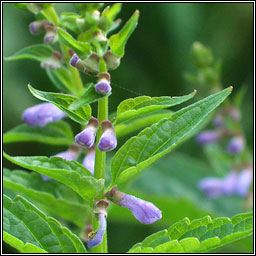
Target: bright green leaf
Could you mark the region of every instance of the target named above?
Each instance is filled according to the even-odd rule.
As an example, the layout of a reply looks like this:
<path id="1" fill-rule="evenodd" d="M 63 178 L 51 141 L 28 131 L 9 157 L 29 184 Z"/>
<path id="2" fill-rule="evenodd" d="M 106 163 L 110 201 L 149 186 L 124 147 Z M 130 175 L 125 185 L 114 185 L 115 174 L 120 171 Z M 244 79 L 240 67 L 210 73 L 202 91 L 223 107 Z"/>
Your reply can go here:
<path id="1" fill-rule="evenodd" d="M 155 161 L 170 151 L 180 143 L 185 140 L 196 127 L 200 123 L 206 118 L 208 114 L 216 108 L 231 92 L 232 88 L 227 88 L 227 89 L 212 95 L 206 98 L 180 110 L 175 113 L 169 118 L 163 119 L 142 131 L 136 136 L 129 139 L 118 151 L 115 155 L 111 163 L 112 185 L 113 186 L 117 183 L 121 183 L 125 182 L 132 177 L 137 174 L 150 165 Z"/>
<path id="2" fill-rule="evenodd" d="M 71 104 L 78 99 L 77 97 L 70 95 L 66 94 L 58 93 L 45 92 L 34 89 L 31 85 L 27 85 L 31 93 L 37 98 L 44 101 L 49 102 L 55 105 L 59 108 L 73 120 L 81 124 L 87 124 L 87 123 L 91 116 L 91 109 L 89 105 L 84 106 L 81 108 L 77 110 L 73 111 L 71 111 L 68 109 Z"/>
<path id="3" fill-rule="evenodd" d="M 90 84 L 89 86 L 81 97 L 77 100 L 72 103 L 69 107 L 70 110 L 75 110 L 79 109 L 84 106 L 90 104 L 99 100 L 105 97 L 107 97 L 111 95 L 111 92 L 106 95 L 101 95 L 96 92 L 94 86 L 94 84 Z"/>
<path id="4" fill-rule="evenodd" d="M 29 253 L 36 252 L 63 253 L 85 253 L 86 250 L 78 237 L 73 234 L 66 228 L 61 226 L 58 221 L 50 217 L 46 217 L 46 215 L 22 197 L 18 196 L 12 200 L 4 195 L 3 224 L 5 235 L 5 241 L 20 251 Z"/>
<path id="5" fill-rule="evenodd" d="M 73 132 L 69 124 L 63 121 L 58 122 L 50 123 L 43 127 L 33 127 L 26 124 L 22 124 L 10 130 L 3 135 L 3 143 L 23 142 L 28 141 L 33 141 L 53 145 L 71 145 L 74 141 Z"/>
<path id="6" fill-rule="evenodd" d="M 60 42 L 61 42 L 67 46 L 72 49 L 78 54 L 81 59 L 86 59 L 91 53 L 91 48 L 90 44 L 78 41 L 75 39 L 68 33 L 64 30 L 60 28 L 58 28 L 58 34 Z"/>
<path id="7" fill-rule="evenodd" d="M 89 212 L 89 207 L 85 201 L 74 192 L 66 186 L 60 183 L 53 180 L 44 181 L 40 175 L 36 173 L 19 170 L 11 171 L 5 168 L 3 170 L 3 186 L 12 190 L 26 197 L 41 208 L 46 210 L 53 215 L 63 218 L 75 223 L 77 225 L 82 228 L 84 224 L 85 219 Z"/>
<path id="8" fill-rule="evenodd" d="M 4 152 L 4 157 L 13 163 L 24 168 L 40 173 L 56 180 L 66 185 L 72 189 L 76 192 L 83 198 L 90 201 L 94 199 L 94 197 L 98 195 L 104 186 L 104 180 L 100 179 L 98 180 L 91 176 L 91 173 L 82 165 L 76 161 L 67 161 L 61 158 L 57 157 L 53 157 L 49 158 L 44 156 L 20 157 L 13 157 L 9 155 Z"/>
<path id="9" fill-rule="evenodd" d="M 119 57 L 123 57 L 124 53 L 125 46 L 127 41 L 134 30 L 136 28 L 139 16 L 139 12 L 137 9 L 129 20 L 124 26 L 118 33 L 111 36 L 109 40 L 109 45 L 112 53 Z"/>
<path id="10" fill-rule="evenodd" d="M 79 15 L 75 13 L 63 12 L 60 17 L 60 26 L 65 28 L 76 33 L 79 33 L 80 31 L 77 25 L 76 20 L 80 18 L 80 16 Z"/>
<path id="11" fill-rule="evenodd" d="M 41 62 L 46 61 L 50 58 L 52 57 L 53 53 L 53 48 L 52 48 L 48 45 L 42 44 L 38 44 L 40 45 L 33 45 L 22 49 L 17 52 L 11 56 L 9 57 L 3 58 L 7 61 L 19 60 L 24 59 L 30 59 L 35 60 Z"/>
<path id="12" fill-rule="evenodd" d="M 142 96 L 135 98 L 125 100 L 119 104 L 118 108 L 117 109 L 117 114 L 115 123 L 117 124 L 127 120 L 131 119 L 159 110 L 180 104 L 190 99 L 195 95 L 196 91 L 194 91 L 194 92 L 188 95 L 179 97 L 171 97 L 167 96 L 157 97 Z"/>

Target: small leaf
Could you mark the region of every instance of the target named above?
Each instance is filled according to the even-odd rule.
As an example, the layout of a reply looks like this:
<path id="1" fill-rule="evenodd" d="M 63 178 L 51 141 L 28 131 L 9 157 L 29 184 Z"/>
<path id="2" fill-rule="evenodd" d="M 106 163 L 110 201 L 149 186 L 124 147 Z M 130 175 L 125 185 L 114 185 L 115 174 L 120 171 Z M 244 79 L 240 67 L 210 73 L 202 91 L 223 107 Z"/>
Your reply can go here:
<path id="1" fill-rule="evenodd" d="M 208 216 L 191 221 L 187 218 L 184 219 L 172 225 L 168 230 L 171 241 L 153 244 L 154 243 L 138 243 L 131 248 L 127 253 L 148 251 L 152 253 L 205 253 L 234 241 L 245 237 L 253 233 L 253 213 L 246 213 L 244 214 L 240 214 L 235 216 L 230 219 L 226 217 L 217 218 L 213 220 Z M 162 230 L 148 237 L 143 241 L 151 241 L 152 237 L 157 237 L 165 234 L 167 230 Z"/>
<path id="2" fill-rule="evenodd" d="M 91 116 L 91 109 L 89 105 L 83 106 L 83 107 L 79 109 L 74 111 L 70 111 L 68 108 L 74 101 L 78 99 L 77 97 L 70 95 L 58 93 L 45 92 L 34 89 L 31 85 L 27 85 L 31 93 L 37 98 L 44 101 L 49 102 L 55 105 L 59 108 L 73 120 L 81 124 L 87 124 L 87 123 Z"/>
<path id="3" fill-rule="evenodd" d="M 67 93 L 73 92 L 72 91 L 72 84 L 73 84 L 72 80 L 72 76 L 70 70 L 69 71 L 66 67 L 62 66 L 61 68 L 55 70 L 47 67 L 46 72 L 49 78 L 56 87 L 58 89 L 62 92 Z"/>
<path id="4" fill-rule="evenodd" d="M 124 26 L 118 33 L 111 36 L 109 40 L 109 45 L 112 53 L 119 57 L 123 57 L 124 53 L 124 49 L 127 41 L 134 30 L 136 28 L 139 16 L 139 12 L 137 9 L 129 20 Z"/>
<path id="5" fill-rule="evenodd" d="M 113 186 L 117 183 L 121 183 L 125 182 L 135 175 L 137 174 L 161 157 L 166 154 L 189 136 L 192 131 L 206 118 L 208 114 L 216 108 L 231 92 L 231 88 L 227 88 L 227 89 L 212 95 L 187 107 L 180 110 L 175 113 L 169 118 L 163 119 L 142 131 L 135 137 L 130 138 L 117 152 L 113 158 L 111 165 L 112 185 Z"/>
<path id="6" fill-rule="evenodd" d="M 76 161 L 67 161 L 61 158 L 57 157 L 53 157 L 49 158 L 44 156 L 20 157 L 13 157 L 9 155 L 4 152 L 4 157 L 13 163 L 24 168 L 40 173 L 58 181 L 66 185 L 72 189 L 76 192 L 83 198 L 86 200 L 91 201 L 94 197 L 98 195 L 104 186 L 104 180 L 100 179 L 98 180 L 92 177 L 90 172 L 82 165 Z"/>
<path id="7" fill-rule="evenodd" d="M 41 208 L 54 215 L 70 221 L 82 228 L 86 217 L 89 213 L 90 208 L 84 200 L 80 197 L 73 191 L 66 186 L 60 183 L 53 180 L 45 181 L 42 178 L 39 174 L 32 172 L 30 173 L 26 171 L 18 170 L 11 171 L 5 168 L 3 170 L 3 186 L 12 190 L 26 197 L 34 203 Z"/>
<path id="8" fill-rule="evenodd" d="M 60 17 L 60 26 L 69 30 L 76 33 L 79 33 L 80 31 L 77 25 L 76 20 L 81 17 L 79 15 L 75 13 L 63 12 Z"/>
<path id="9" fill-rule="evenodd" d="M 194 92 L 188 95 L 179 97 L 171 97 L 167 96 L 157 97 L 141 96 L 136 98 L 124 100 L 124 101 L 120 103 L 117 109 L 117 114 L 115 123 L 120 123 L 127 120 L 149 113 L 166 108 L 180 104 L 194 97 L 196 90 Z"/>
<path id="10" fill-rule="evenodd" d="M 81 97 L 77 100 L 72 103 L 69 107 L 70 110 L 75 110 L 79 109 L 84 106 L 90 104 L 99 100 L 105 97 L 107 97 L 111 95 L 111 92 L 106 95 L 102 95 L 98 94 L 95 90 L 94 84 L 90 84 L 89 86 Z"/>
<path id="11" fill-rule="evenodd" d="M 90 44 L 83 42 L 78 41 L 75 39 L 68 33 L 64 30 L 60 28 L 58 28 L 58 32 L 59 40 L 64 44 L 70 48 L 74 50 L 81 59 L 86 59 L 91 53 L 91 48 Z"/>
<path id="12" fill-rule="evenodd" d="M 87 253 L 82 243 L 76 235 L 72 233 L 66 228 L 61 226 L 61 224 L 56 220 L 50 217 L 46 217 L 46 215 L 22 197 L 18 196 L 12 200 L 4 195 L 3 224 L 4 222 L 5 241 L 20 251 L 29 253 L 36 252 L 63 253 Z"/>
<path id="13" fill-rule="evenodd" d="M 33 45 L 22 49 L 17 52 L 11 56 L 9 57 L 5 57 L 4 60 L 9 61 L 25 59 L 30 59 L 35 60 L 41 62 L 46 61 L 50 58 L 52 57 L 53 53 L 53 48 L 52 48 L 48 45 L 42 44 L 38 44 L 40 45 Z"/>
<path id="14" fill-rule="evenodd" d="M 33 141 L 53 145 L 71 145 L 74 141 L 73 132 L 69 124 L 63 121 L 58 122 L 50 123 L 43 127 L 32 127 L 25 124 L 20 125 L 14 128 L 7 132 L 3 136 L 3 143 L 23 142 L 28 141 Z"/>

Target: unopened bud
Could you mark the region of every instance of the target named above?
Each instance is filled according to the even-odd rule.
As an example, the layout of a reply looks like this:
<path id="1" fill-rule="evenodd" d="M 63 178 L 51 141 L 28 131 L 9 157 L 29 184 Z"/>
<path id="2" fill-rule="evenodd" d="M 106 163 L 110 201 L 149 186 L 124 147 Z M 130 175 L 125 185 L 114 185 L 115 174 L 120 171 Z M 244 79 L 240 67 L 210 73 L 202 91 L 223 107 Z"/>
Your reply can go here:
<path id="1" fill-rule="evenodd" d="M 102 95 L 106 95 L 110 93 L 112 89 L 110 85 L 110 77 L 109 73 L 105 72 L 105 73 L 100 74 L 99 80 L 97 84 L 95 86 L 95 91 L 100 94 Z"/>
<path id="2" fill-rule="evenodd" d="M 54 43 L 57 39 L 57 34 L 55 30 L 48 30 L 45 35 L 44 38 L 44 43 L 47 44 Z"/>
<path id="3" fill-rule="evenodd" d="M 31 23 L 30 22 L 29 27 L 30 32 L 32 35 L 36 35 L 39 34 L 44 31 L 44 26 L 42 22 L 43 21 L 35 21 Z"/>
<path id="4" fill-rule="evenodd" d="M 192 52 L 191 50 L 192 58 L 192 59 L 197 67 L 205 67 L 210 65 L 213 61 L 213 56 L 211 50 L 199 42 L 195 42 L 192 47 Z"/>
<path id="5" fill-rule="evenodd" d="M 92 117 L 91 118 L 88 124 L 84 130 L 75 136 L 75 140 L 79 145 L 84 146 L 88 148 L 90 148 L 93 146 L 95 139 L 96 134 L 98 127 L 98 121 L 96 118 Z"/>
<path id="6" fill-rule="evenodd" d="M 113 126 L 111 122 L 107 120 L 106 120 L 101 123 L 102 128 L 103 132 L 103 133 L 100 139 L 98 146 L 99 150 L 104 152 L 106 151 L 110 151 L 116 148 L 117 144 L 117 141 L 115 132 Z"/>
<path id="7" fill-rule="evenodd" d="M 55 70 L 56 69 L 60 68 L 62 64 L 63 60 L 63 57 L 60 52 L 56 51 L 55 50 L 51 58 L 46 61 L 41 62 L 40 66 L 43 68 L 50 68 Z"/>
<path id="8" fill-rule="evenodd" d="M 109 51 L 107 51 L 103 57 L 107 66 L 108 71 L 109 70 L 113 70 L 117 68 L 120 64 L 120 57 L 119 57 L 115 55 Z"/>
<path id="9" fill-rule="evenodd" d="M 80 70 L 84 72 L 86 71 L 86 66 L 84 61 L 82 61 L 76 53 L 74 53 L 70 60 L 70 62 L 71 66 L 75 67 Z"/>

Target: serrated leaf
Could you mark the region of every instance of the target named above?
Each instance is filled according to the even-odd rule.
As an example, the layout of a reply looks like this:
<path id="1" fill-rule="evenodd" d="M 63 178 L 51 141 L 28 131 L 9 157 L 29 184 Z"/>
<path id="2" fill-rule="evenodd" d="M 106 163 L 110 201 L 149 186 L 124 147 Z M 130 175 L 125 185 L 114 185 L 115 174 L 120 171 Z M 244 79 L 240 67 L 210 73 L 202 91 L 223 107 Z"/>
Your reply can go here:
<path id="1" fill-rule="evenodd" d="M 139 12 L 137 9 L 129 20 L 124 26 L 118 33 L 111 36 L 109 40 L 109 45 L 112 53 L 119 57 L 123 57 L 124 53 L 124 49 L 127 41 L 134 30 L 136 28 L 139 16 Z"/>
<path id="2" fill-rule="evenodd" d="M 89 212 L 89 208 L 90 208 L 86 202 L 74 192 L 66 186 L 53 180 L 45 181 L 42 179 L 41 175 L 33 172 L 31 173 L 21 170 L 17 170 L 11 171 L 5 168 L 3 170 L 3 186 L 12 190 L 26 197 L 34 203 L 41 208 L 46 210 L 53 215 L 63 218 L 72 222 L 82 228 L 84 224 L 85 219 Z"/>
<path id="3" fill-rule="evenodd" d="M 55 105 L 59 108 L 73 120 L 81 124 L 87 124 L 87 123 L 91 116 L 91 109 L 89 105 L 86 105 L 79 109 L 74 111 L 71 111 L 68 109 L 71 104 L 79 98 L 71 95 L 70 95 L 58 93 L 45 92 L 34 89 L 31 85 L 27 85 L 31 93 L 37 98 L 44 101 L 49 102 Z"/>
<path id="4" fill-rule="evenodd" d="M 150 165 L 155 161 L 170 151 L 189 136 L 192 131 L 206 118 L 208 114 L 216 108 L 231 92 L 232 88 L 227 88 L 227 89 L 212 95 L 206 98 L 180 110 L 175 113 L 169 118 L 163 119 L 140 132 L 137 136 L 130 138 L 117 152 L 113 158 L 111 165 L 112 183 L 111 187 L 118 183 L 124 183 Z"/>
<path id="5" fill-rule="evenodd" d="M 159 110 L 180 104 L 190 99 L 195 95 L 196 91 L 195 91 L 190 94 L 184 96 L 178 97 L 171 97 L 167 96 L 157 97 L 142 96 L 130 99 L 125 100 L 118 105 L 116 119 L 115 123 L 117 124 L 127 120 L 131 119 Z"/>
<path id="6" fill-rule="evenodd" d="M 50 123 L 43 127 L 31 127 L 26 124 L 22 124 L 4 133 L 3 138 L 3 143 L 24 142 L 31 141 L 43 143 L 53 145 L 71 145 L 74 141 L 73 132 L 69 124 L 63 121 L 58 122 Z"/>
<path id="7" fill-rule="evenodd" d="M 11 56 L 3 58 L 5 59 L 3 60 L 10 61 L 25 59 L 30 59 L 35 60 L 41 62 L 46 61 L 53 56 L 53 48 L 48 45 L 42 44 L 38 44 L 40 45 L 33 45 L 22 49 L 17 52 Z"/>
<path id="8" fill-rule="evenodd" d="M 20 157 L 13 157 L 9 155 L 4 152 L 4 157 L 13 163 L 24 168 L 40 173 L 58 181 L 66 185 L 72 189 L 80 195 L 83 199 L 90 201 L 94 199 L 94 197 L 98 195 L 104 186 L 104 180 L 100 179 L 98 180 L 91 176 L 91 173 L 82 165 L 76 161 L 67 161 L 61 158 L 57 157 L 53 157 L 49 158 L 44 156 Z"/>
<path id="9" fill-rule="evenodd" d="M 191 221 L 187 217 L 171 226 L 168 231 L 171 241 L 158 244 L 153 246 L 146 243 L 143 247 L 143 242 L 138 244 L 130 249 L 127 253 L 136 252 L 149 251 L 152 253 L 205 253 L 234 241 L 245 237 L 251 234 L 253 230 L 253 213 L 248 213 L 235 216 L 230 219 L 226 217 L 217 218 L 213 220 L 208 216 Z M 160 231 L 148 237 L 154 237 L 154 235 L 161 234 L 161 231 Z M 218 235 L 214 230 L 218 229 Z M 184 238 L 184 234 L 189 235 Z M 208 235 L 204 236 L 206 232 Z"/>
<path id="10" fill-rule="evenodd" d="M 68 33 L 64 30 L 60 28 L 57 29 L 59 30 L 57 30 L 60 42 L 61 42 L 67 46 L 75 51 L 78 56 L 82 59 L 86 59 L 91 53 L 91 48 L 90 44 L 83 42 L 78 41 L 75 39 Z"/>
<path id="11" fill-rule="evenodd" d="M 70 110 L 76 110 L 88 104 L 90 104 L 99 100 L 105 97 L 107 97 L 111 95 L 111 92 L 106 95 L 102 95 L 98 94 L 95 90 L 94 84 L 90 84 L 89 86 L 81 97 L 77 100 L 72 103 L 69 107 Z"/>
<path id="12" fill-rule="evenodd" d="M 18 196 L 12 200 L 6 196 L 4 196 L 3 221 L 4 232 L 6 233 L 6 242 L 13 246 L 21 252 L 24 252 L 24 244 L 25 246 L 26 252 L 34 252 L 45 251 L 51 253 L 86 253 L 86 250 L 79 238 L 72 233 L 66 228 L 61 226 L 58 221 L 50 217 L 46 217 L 46 215 L 22 197 Z"/>
<path id="13" fill-rule="evenodd" d="M 47 74 L 52 83 L 56 86 L 56 88 L 60 90 L 61 92 L 68 93 L 72 92 L 72 76 L 70 70 L 63 66 L 60 68 L 55 70 L 50 68 L 47 68 L 46 71 Z"/>

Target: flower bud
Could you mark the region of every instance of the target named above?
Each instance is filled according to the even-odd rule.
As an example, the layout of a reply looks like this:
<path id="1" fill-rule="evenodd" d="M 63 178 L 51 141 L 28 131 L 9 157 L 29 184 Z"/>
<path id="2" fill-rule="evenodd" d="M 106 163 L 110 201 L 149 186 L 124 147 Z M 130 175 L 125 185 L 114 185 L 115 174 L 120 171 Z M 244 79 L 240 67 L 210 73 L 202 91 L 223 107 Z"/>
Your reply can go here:
<path id="1" fill-rule="evenodd" d="M 42 103 L 26 109 L 23 114 L 22 119 L 26 123 L 31 126 L 40 126 L 42 127 L 51 122 L 55 122 L 60 120 L 66 116 L 67 115 L 63 112 L 61 110 L 51 103 Z"/>
<path id="2" fill-rule="evenodd" d="M 117 141 L 115 133 L 113 126 L 110 121 L 106 120 L 101 123 L 103 133 L 100 139 L 98 146 L 99 150 L 104 152 L 106 151 L 110 151 L 116 148 L 117 144 Z"/>
<path id="3" fill-rule="evenodd" d="M 212 64 L 213 60 L 213 56 L 211 50 L 199 42 L 195 42 L 192 47 L 191 56 L 192 54 L 192 59 L 196 66 L 200 68 L 202 67 L 206 67 Z"/>
<path id="4" fill-rule="evenodd" d="M 47 44 L 53 43 L 55 42 L 57 38 L 57 34 L 55 30 L 53 29 L 51 29 L 47 31 L 44 37 L 44 43 Z"/>
<path id="5" fill-rule="evenodd" d="M 112 88 L 111 88 L 109 80 L 104 78 L 100 78 L 98 82 L 95 86 L 95 90 L 98 94 L 105 95 L 109 94 L 111 92 Z"/>
<path id="6" fill-rule="evenodd" d="M 237 180 L 237 172 L 233 171 L 232 171 L 223 179 L 222 188 L 222 194 L 225 195 L 230 195 L 234 194 L 236 186 Z"/>
<path id="7" fill-rule="evenodd" d="M 120 57 L 119 57 L 115 55 L 109 51 L 107 51 L 104 55 L 103 57 L 106 63 L 108 71 L 109 70 L 113 70 L 117 68 L 120 64 Z"/>
<path id="8" fill-rule="evenodd" d="M 237 177 L 236 192 L 237 194 L 244 197 L 249 193 L 250 185 L 252 181 L 253 177 L 252 169 L 250 168 L 249 168 L 242 170 L 239 174 L 238 179 Z"/>
<path id="9" fill-rule="evenodd" d="M 91 118 L 88 124 L 84 130 L 75 136 L 75 140 L 79 145 L 84 146 L 88 148 L 90 148 L 93 146 L 95 139 L 96 134 L 98 127 L 98 121 L 96 118 L 92 117 Z"/>
<path id="10" fill-rule="evenodd" d="M 134 217 L 142 223 L 145 224 L 151 224 L 158 220 L 162 218 L 162 214 L 160 210 L 153 204 L 151 203 L 127 194 L 117 191 L 116 187 L 109 191 L 106 195 L 110 200 L 123 207 L 127 208 L 132 211 Z"/>
<path id="11" fill-rule="evenodd" d="M 221 195 L 222 193 L 223 184 L 223 180 L 219 178 L 209 177 L 202 179 L 199 183 L 198 188 L 203 191 L 206 195 L 206 196 L 211 197 L 217 197 Z"/>
<path id="12" fill-rule="evenodd" d="M 63 61 L 63 57 L 61 53 L 57 51 L 54 51 L 53 55 L 52 56 L 52 57 L 45 61 L 41 62 L 40 66 L 43 68 L 50 68 L 55 70 L 61 67 Z"/>
<path id="13" fill-rule="evenodd" d="M 39 34 L 44 31 L 44 26 L 42 22 L 43 21 L 35 21 L 31 23 L 30 22 L 29 27 L 30 32 L 32 35 L 36 35 Z"/>
<path id="14" fill-rule="evenodd" d="M 202 132 L 197 135 L 196 140 L 199 144 L 204 145 L 216 142 L 219 137 L 219 134 L 215 131 L 211 130 L 207 130 Z"/>
<path id="15" fill-rule="evenodd" d="M 106 219 L 107 215 L 106 208 L 108 207 L 109 203 L 107 200 L 100 200 L 95 203 L 94 213 L 97 215 L 98 219 L 98 225 L 99 227 L 97 233 L 96 231 L 96 235 L 94 232 L 89 233 L 88 237 L 90 238 L 87 243 L 88 248 L 92 248 L 98 245 L 102 242 L 104 234 L 106 230 Z"/>
<path id="16" fill-rule="evenodd" d="M 244 148 L 244 140 L 242 136 L 235 136 L 237 137 L 233 137 L 230 141 L 227 147 L 227 151 L 231 154 L 238 154 L 242 152 Z"/>
<path id="17" fill-rule="evenodd" d="M 94 174 L 95 158 L 95 150 L 94 148 L 90 150 L 89 151 L 85 157 L 83 161 L 83 166 L 84 166 L 90 171 L 92 175 Z"/>
<path id="18" fill-rule="evenodd" d="M 74 53 L 71 58 L 70 61 L 71 66 L 72 66 L 84 72 L 86 71 L 86 66 L 84 62 L 85 61 L 82 61 L 76 53 Z"/>

